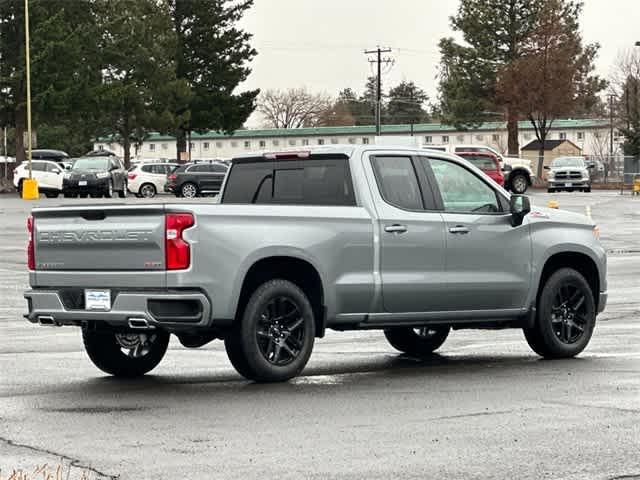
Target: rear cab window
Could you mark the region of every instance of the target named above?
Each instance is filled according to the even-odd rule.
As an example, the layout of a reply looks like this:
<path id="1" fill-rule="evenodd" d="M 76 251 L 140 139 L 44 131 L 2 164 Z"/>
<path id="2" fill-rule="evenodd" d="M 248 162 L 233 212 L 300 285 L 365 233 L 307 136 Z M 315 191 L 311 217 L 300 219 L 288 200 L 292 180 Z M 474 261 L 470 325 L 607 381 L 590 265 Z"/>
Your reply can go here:
<path id="1" fill-rule="evenodd" d="M 286 159 L 266 160 L 261 157 L 240 159 L 234 161 L 231 166 L 221 203 L 250 204 L 268 204 L 355 206 L 356 202 L 347 157 L 318 155 L 302 159 L 298 158 Z"/>

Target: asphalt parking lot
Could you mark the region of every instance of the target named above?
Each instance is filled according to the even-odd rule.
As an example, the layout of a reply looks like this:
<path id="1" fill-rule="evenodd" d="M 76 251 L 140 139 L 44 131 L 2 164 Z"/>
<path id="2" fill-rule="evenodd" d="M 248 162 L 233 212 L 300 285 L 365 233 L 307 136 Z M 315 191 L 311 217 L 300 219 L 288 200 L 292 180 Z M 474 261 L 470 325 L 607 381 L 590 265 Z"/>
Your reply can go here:
<path id="1" fill-rule="evenodd" d="M 520 331 L 456 331 L 432 359 L 420 361 L 401 356 L 389 346 L 381 332 L 330 333 L 318 342 L 303 376 L 284 384 L 260 385 L 245 381 L 233 370 L 219 341 L 197 350 L 187 350 L 173 340 L 165 360 L 147 378 L 124 381 L 102 375 L 85 356 L 78 329 L 36 327 L 22 319 L 25 303 L 21 294 L 27 283 L 25 259 L 25 220 L 31 206 L 83 203 L 81 199 L 22 201 L 11 195 L 0 195 L 0 478 L 5 479 L 14 467 L 31 471 L 42 463 L 73 465 L 75 475 L 87 470 L 90 478 L 380 478 L 640 479 L 640 199 L 614 192 L 532 194 L 534 204 L 545 205 L 550 198 L 558 201 L 561 208 L 590 214 L 601 227 L 601 238 L 609 253 L 609 306 L 601 316 L 589 348 L 576 360 L 542 361 L 529 350 Z M 129 197 L 126 202 L 149 202 Z"/>

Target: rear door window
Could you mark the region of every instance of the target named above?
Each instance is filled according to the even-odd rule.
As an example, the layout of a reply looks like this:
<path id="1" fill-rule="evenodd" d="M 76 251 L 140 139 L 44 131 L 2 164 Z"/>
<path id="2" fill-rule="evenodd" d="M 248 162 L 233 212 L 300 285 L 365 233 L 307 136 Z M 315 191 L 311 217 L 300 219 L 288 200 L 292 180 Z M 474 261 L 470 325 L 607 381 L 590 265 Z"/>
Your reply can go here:
<path id="1" fill-rule="evenodd" d="M 377 156 L 372 158 L 372 163 L 380 192 L 384 200 L 388 203 L 399 208 L 407 210 L 424 210 L 424 205 L 416 171 L 413 164 L 411 157 L 405 156 Z"/>

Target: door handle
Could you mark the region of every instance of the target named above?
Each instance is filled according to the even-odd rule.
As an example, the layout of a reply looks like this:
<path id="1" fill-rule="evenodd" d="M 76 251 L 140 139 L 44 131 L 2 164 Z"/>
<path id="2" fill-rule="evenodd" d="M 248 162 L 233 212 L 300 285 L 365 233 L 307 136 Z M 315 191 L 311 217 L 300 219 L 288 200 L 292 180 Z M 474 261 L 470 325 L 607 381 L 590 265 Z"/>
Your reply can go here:
<path id="1" fill-rule="evenodd" d="M 449 232 L 453 234 L 468 234 L 470 231 L 468 227 L 461 225 L 457 225 L 457 226 L 449 228 Z"/>
<path id="2" fill-rule="evenodd" d="M 407 231 L 407 227 L 404 225 L 396 224 L 392 224 L 394 225 L 389 225 L 384 227 L 384 231 L 389 233 L 393 233 L 397 234 L 404 233 Z"/>

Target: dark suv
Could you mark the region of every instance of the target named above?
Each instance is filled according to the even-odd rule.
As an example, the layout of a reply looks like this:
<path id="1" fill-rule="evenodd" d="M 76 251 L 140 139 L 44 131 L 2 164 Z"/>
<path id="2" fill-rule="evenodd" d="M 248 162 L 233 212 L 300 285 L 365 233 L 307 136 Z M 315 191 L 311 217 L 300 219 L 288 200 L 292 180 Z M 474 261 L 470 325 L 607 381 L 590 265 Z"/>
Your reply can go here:
<path id="1" fill-rule="evenodd" d="M 76 159 L 70 171 L 65 173 L 63 181 L 63 193 L 65 197 L 86 197 L 89 195 L 94 198 L 102 196 L 108 198 L 112 198 L 116 190 L 120 198 L 126 197 L 127 191 L 127 172 L 118 157 L 111 156 L 109 157 L 84 157 Z"/>
<path id="2" fill-rule="evenodd" d="M 204 194 L 218 194 L 221 188 L 228 169 L 226 165 L 222 163 L 199 163 L 195 164 L 187 164 L 179 167 L 167 176 L 167 182 L 165 186 L 165 191 L 174 194 L 178 197 L 192 198 Z"/>

